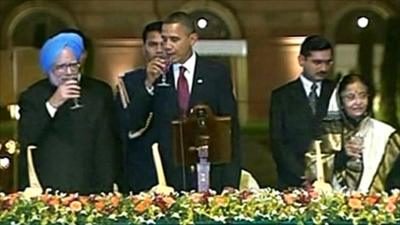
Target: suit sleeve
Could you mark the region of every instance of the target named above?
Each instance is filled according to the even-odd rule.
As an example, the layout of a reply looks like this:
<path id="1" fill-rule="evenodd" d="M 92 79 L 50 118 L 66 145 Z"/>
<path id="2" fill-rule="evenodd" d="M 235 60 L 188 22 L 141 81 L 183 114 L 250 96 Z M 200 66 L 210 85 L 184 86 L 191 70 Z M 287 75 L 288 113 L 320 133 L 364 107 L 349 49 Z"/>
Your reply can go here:
<path id="1" fill-rule="evenodd" d="M 122 155 L 121 142 L 118 137 L 115 111 L 113 105 L 113 96 L 111 88 L 107 86 L 107 87 L 104 91 L 102 108 L 99 109 L 100 115 L 97 122 L 97 133 L 95 137 L 95 141 L 94 152 L 95 152 L 94 159 L 95 166 L 94 170 L 96 175 L 94 178 L 96 192 L 111 191 L 113 183 L 117 182 L 117 178 L 120 174 L 122 170 Z"/>
<path id="2" fill-rule="evenodd" d="M 278 175 L 278 180 L 281 180 L 283 178 L 279 178 L 283 171 L 290 174 L 291 177 L 296 177 L 298 178 L 304 176 L 304 167 L 303 163 L 299 163 L 299 159 L 295 157 L 288 145 L 285 141 L 285 137 L 286 133 L 284 124 L 285 124 L 285 116 L 288 112 L 284 112 L 284 108 L 283 103 L 286 101 L 280 97 L 279 93 L 272 92 L 271 100 L 270 115 L 270 132 L 272 151 L 272 155 L 277 167 Z"/>
<path id="3" fill-rule="evenodd" d="M 147 91 L 144 84 L 144 74 L 134 74 L 130 75 L 126 75 L 123 79 L 123 87 L 126 87 L 126 92 L 128 96 L 130 102 L 125 109 L 123 105 L 122 100 L 122 95 L 121 91 L 118 91 L 116 97 L 116 101 L 118 120 L 121 128 L 120 133 L 125 136 L 123 137 L 125 140 L 127 133 L 133 133 L 138 132 L 149 126 L 149 121 L 152 110 L 152 97 Z"/>
<path id="4" fill-rule="evenodd" d="M 237 107 L 237 103 L 233 91 L 233 87 L 231 79 L 229 72 L 226 68 L 223 68 L 221 74 L 218 87 L 220 88 L 219 95 L 219 99 L 218 110 L 221 115 L 226 115 L 231 116 L 232 142 L 232 159 L 230 163 L 226 165 L 224 174 L 226 175 L 223 186 L 228 186 L 238 188 L 239 186 L 240 179 L 241 161 L 242 155 L 240 143 L 240 133 L 238 116 Z"/>
<path id="5" fill-rule="evenodd" d="M 18 140 L 21 147 L 21 151 L 19 157 L 19 188 L 22 189 L 28 186 L 29 183 L 28 178 L 27 159 L 26 150 L 29 145 L 38 145 L 40 141 L 46 138 L 48 127 L 50 126 L 52 119 L 48 113 L 44 101 L 37 100 L 38 96 L 31 96 L 30 92 L 25 92 L 21 94 L 18 105 L 19 104 L 20 109 L 19 112 L 21 116 L 20 120 L 18 122 Z"/>
<path id="6" fill-rule="evenodd" d="M 150 126 L 152 121 L 151 106 L 152 108 L 152 98 L 144 87 L 144 73 L 140 74 L 134 72 L 132 73 L 127 73 L 120 81 L 117 88 L 117 93 L 115 97 L 115 103 L 119 128 L 119 135 L 123 143 L 122 162 L 122 173 L 119 178 L 122 184 L 122 191 L 127 193 L 133 174 L 128 171 L 132 168 L 131 153 L 139 150 L 137 149 L 131 149 L 138 146 L 142 146 L 145 141 L 141 135 L 148 131 L 146 126 Z M 131 134 L 141 134 L 136 137 L 138 138 L 132 138 Z M 126 105 L 122 102 L 128 103 Z"/>

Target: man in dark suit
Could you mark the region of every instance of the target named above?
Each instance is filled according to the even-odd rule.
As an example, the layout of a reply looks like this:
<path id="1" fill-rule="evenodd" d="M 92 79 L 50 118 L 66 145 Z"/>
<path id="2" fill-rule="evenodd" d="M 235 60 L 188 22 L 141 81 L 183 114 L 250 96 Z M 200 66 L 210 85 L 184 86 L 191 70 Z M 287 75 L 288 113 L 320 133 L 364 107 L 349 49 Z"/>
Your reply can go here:
<path id="1" fill-rule="evenodd" d="M 239 128 L 236 102 L 234 97 L 232 84 L 229 72 L 223 65 L 208 61 L 197 55 L 192 49 L 198 38 L 194 28 L 194 24 L 188 15 L 182 12 L 170 14 L 163 22 L 162 33 L 165 51 L 173 65 L 169 66 L 166 59 L 159 57 L 146 67 L 146 78 L 138 88 L 136 99 L 132 100 L 131 104 L 136 105 L 134 114 L 138 119 L 131 125 L 134 131 L 146 125 L 146 119 L 149 112 L 153 112 L 154 118 L 151 124 L 151 131 L 154 142 L 158 142 L 161 156 L 165 171 L 168 185 L 172 186 L 177 190 L 188 190 L 196 188 L 196 177 L 195 172 L 187 167 L 183 168 L 174 163 L 172 144 L 172 128 L 171 121 L 183 118 L 188 115 L 189 109 L 198 104 L 206 104 L 212 109 L 213 113 L 219 116 L 230 116 L 232 120 L 232 162 L 211 167 L 211 188 L 220 191 L 226 186 L 238 187 L 240 171 Z M 163 86 L 160 75 L 165 72 L 166 66 L 169 70 L 165 77 L 169 86 Z"/>
<path id="2" fill-rule="evenodd" d="M 133 130 L 131 126 L 135 121 L 135 107 L 141 107 L 131 103 L 136 97 L 144 85 L 144 81 L 146 77 L 146 68 L 139 68 L 132 71 L 125 73 L 117 86 L 118 91 L 116 98 L 121 137 L 124 142 L 124 165 L 125 175 L 128 182 L 128 190 L 137 193 L 148 190 L 157 184 L 156 173 L 151 149 L 152 141 L 149 130 L 149 125 L 153 116 L 152 111 L 147 115 L 140 116 L 147 116 L 146 122 L 143 127 L 136 127 Z M 162 21 L 157 21 L 146 25 L 142 33 L 143 47 L 143 54 L 148 65 L 152 65 L 157 58 L 164 56 L 163 40 L 161 36 Z"/>
<path id="3" fill-rule="evenodd" d="M 82 60 L 85 50 L 82 37 L 72 32 L 62 32 L 46 40 L 40 52 L 40 66 L 48 78 L 38 81 L 21 94 L 19 101 L 21 118 L 18 124 L 18 135 L 21 146 L 21 151 L 19 163 L 20 167 L 19 171 L 20 189 L 29 186 L 29 178 L 27 160 L 27 147 L 31 145 L 37 146 L 32 152 L 34 166 L 40 183 L 43 188 L 50 188 L 54 191 L 59 190 L 63 192 L 96 193 L 106 191 L 112 191 L 117 173 L 117 164 L 119 147 L 114 118 L 112 89 L 105 83 L 85 76 L 81 76 L 80 72 Z M 75 99 L 78 99 L 82 107 L 74 109 Z"/>
<path id="4" fill-rule="evenodd" d="M 317 135 L 319 126 L 323 118 L 326 114 L 330 97 L 334 87 L 334 83 L 330 81 L 326 80 L 333 62 L 333 50 L 329 41 L 322 37 L 317 35 L 313 35 L 307 37 L 302 44 L 298 61 L 303 70 L 299 78 L 284 85 L 278 88 L 272 92 L 270 112 L 270 132 L 273 157 L 276 163 L 278 178 L 278 189 L 284 189 L 290 187 L 301 186 L 304 182 L 303 178 L 305 169 L 304 156 L 314 136 Z"/>

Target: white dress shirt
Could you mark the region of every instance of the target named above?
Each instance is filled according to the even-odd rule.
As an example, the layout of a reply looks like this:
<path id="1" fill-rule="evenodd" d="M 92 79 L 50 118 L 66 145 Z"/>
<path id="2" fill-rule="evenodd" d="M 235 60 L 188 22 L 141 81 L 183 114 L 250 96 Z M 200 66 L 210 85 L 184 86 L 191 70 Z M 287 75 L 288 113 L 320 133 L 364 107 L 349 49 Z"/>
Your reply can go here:
<path id="1" fill-rule="evenodd" d="M 182 64 L 176 63 L 178 64 L 173 64 L 174 83 L 176 90 L 180 71 L 180 66 L 184 66 L 185 67 L 185 71 L 184 75 L 188 83 L 189 89 L 189 93 L 191 93 L 192 88 L 193 84 L 195 68 L 196 59 L 196 55 L 193 51 L 192 54 L 186 62 Z"/>
<path id="2" fill-rule="evenodd" d="M 303 75 L 300 75 L 300 79 L 304 89 L 307 96 L 309 96 L 311 91 L 311 86 L 312 86 L 314 82 L 308 79 Z M 316 92 L 318 97 L 320 96 L 321 92 L 322 81 L 319 81 L 315 82 L 317 86 Z"/>
<path id="3" fill-rule="evenodd" d="M 45 105 L 48 113 L 49 113 L 50 117 L 52 118 L 54 117 L 56 112 L 57 112 L 57 108 L 54 107 L 47 101 Z"/>

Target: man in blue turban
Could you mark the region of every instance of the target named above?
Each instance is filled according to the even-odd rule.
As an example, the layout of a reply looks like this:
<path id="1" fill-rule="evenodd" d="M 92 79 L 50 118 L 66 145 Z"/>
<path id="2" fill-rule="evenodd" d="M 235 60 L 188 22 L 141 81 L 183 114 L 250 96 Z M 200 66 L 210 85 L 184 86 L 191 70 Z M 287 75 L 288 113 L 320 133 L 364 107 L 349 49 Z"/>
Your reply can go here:
<path id="1" fill-rule="evenodd" d="M 42 48 L 40 52 L 40 64 L 42 69 L 44 73 L 49 74 L 55 61 L 63 49 L 66 47 L 69 47 L 76 59 L 80 59 L 84 51 L 83 40 L 80 36 L 74 33 L 62 33 L 53 37 L 46 41 Z"/>
<path id="2" fill-rule="evenodd" d="M 37 149 L 33 151 L 33 164 L 39 181 L 42 187 L 64 192 L 95 193 L 107 191 L 111 191 L 116 178 L 119 155 L 119 143 L 114 125 L 113 96 L 110 86 L 101 81 L 81 75 L 81 69 L 82 57 L 85 53 L 84 40 L 78 32 L 61 32 L 47 40 L 40 51 L 40 65 L 47 78 L 38 81 L 21 94 L 19 101 L 21 118 L 18 123 L 19 141 L 21 145 L 21 151 L 19 165 L 20 188 L 25 188 L 29 186 L 29 181 L 26 150 L 28 146 L 34 145 Z M 72 107 L 76 102 L 77 98 L 83 107 L 76 109 Z"/>

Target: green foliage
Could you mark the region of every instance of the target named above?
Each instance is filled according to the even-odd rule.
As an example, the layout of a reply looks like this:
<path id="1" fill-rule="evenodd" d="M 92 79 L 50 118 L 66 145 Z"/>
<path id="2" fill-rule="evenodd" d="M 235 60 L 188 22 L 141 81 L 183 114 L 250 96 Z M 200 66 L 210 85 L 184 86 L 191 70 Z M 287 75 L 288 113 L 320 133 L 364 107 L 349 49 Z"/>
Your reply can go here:
<path id="1" fill-rule="evenodd" d="M 379 115 L 381 115 L 381 119 L 399 128 L 399 118 L 397 117 L 398 109 L 400 105 L 397 105 L 397 100 L 400 96 L 400 92 L 397 86 L 399 82 L 400 70 L 400 17 L 398 16 L 396 17 L 392 17 L 387 19 L 387 31 L 385 43 L 385 51 L 381 68 L 382 79 L 381 80 L 381 93 L 380 110 Z"/>
<path id="2" fill-rule="evenodd" d="M 395 189 L 390 196 L 386 193 L 365 195 L 357 192 L 320 194 L 311 189 L 295 189 L 291 191 L 280 192 L 270 188 L 255 190 L 241 190 L 227 189 L 219 195 L 212 191 L 204 193 L 187 192 L 164 195 L 152 193 L 124 196 L 118 193 L 84 196 L 76 194 L 52 194 L 46 193 L 42 195 L 29 197 L 23 193 L 16 193 L 8 195 L 0 194 L 0 223 L 36 224 L 44 225 L 57 224 L 61 225 L 78 224 L 108 224 L 112 225 L 145 224 L 222 224 L 322 224 L 392 224 L 399 221 L 400 204 L 399 191 Z"/>

